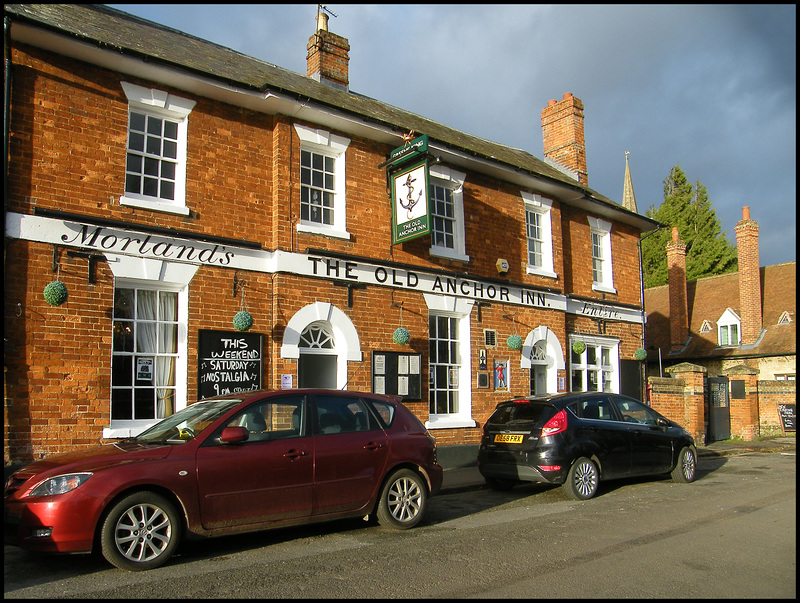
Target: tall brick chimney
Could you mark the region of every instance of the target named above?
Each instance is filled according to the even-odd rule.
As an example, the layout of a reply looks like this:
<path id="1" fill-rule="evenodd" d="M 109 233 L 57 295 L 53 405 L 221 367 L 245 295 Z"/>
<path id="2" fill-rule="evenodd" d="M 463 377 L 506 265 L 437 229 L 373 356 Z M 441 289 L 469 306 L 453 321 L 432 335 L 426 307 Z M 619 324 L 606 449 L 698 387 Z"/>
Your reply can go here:
<path id="1" fill-rule="evenodd" d="M 317 31 L 309 39 L 307 46 L 307 75 L 324 84 L 343 90 L 349 90 L 349 52 L 350 46 L 347 39 L 328 31 L 328 16 L 321 9 L 317 16 Z"/>
<path id="2" fill-rule="evenodd" d="M 739 277 L 739 298 L 741 325 L 741 344 L 746 345 L 756 343 L 761 334 L 762 328 L 762 311 L 758 235 L 759 227 L 757 223 L 750 219 L 750 207 L 744 206 L 742 219 L 735 227 L 737 242 Z"/>
<path id="3" fill-rule="evenodd" d="M 684 345 L 688 337 L 688 309 L 686 271 L 686 244 L 679 239 L 678 228 L 673 226 L 672 233 L 672 239 L 666 246 L 668 277 L 669 305 L 670 341 L 671 351 L 676 351 Z"/>
<path id="4" fill-rule="evenodd" d="M 543 133 L 544 156 L 577 173 L 580 182 L 584 185 L 588 184 L 584 130 L 583 102 L 571 93 L 565 93 L 561 101 L 550 100 L 541 113 Z"/>

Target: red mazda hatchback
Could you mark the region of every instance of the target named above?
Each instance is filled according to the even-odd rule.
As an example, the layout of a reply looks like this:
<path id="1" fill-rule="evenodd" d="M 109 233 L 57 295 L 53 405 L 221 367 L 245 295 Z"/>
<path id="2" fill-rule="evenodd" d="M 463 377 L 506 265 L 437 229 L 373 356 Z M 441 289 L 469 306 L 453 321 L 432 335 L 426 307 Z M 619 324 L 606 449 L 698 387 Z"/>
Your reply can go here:
<path id="1" fill-rule="evenodd" d="M 97 545 L 110 563 L 126 570 L 145 570 L 161 566 L 169 559 L 184 536 L 215 536 L 374 514 L 380 524 L 403 530 L 417 525 L 426 511 L 428 498 L 440 489 L 443 473 L 436 459 L 435 441 L 418 419 L 395 397 L 332 390 L 287 390 L 251 392 L 199 401 L 160 422 L 132 439 L 42 459 L 15 472 L 6 483 L 4 506 L 5 542 L 27 549 L 50 552 L 89 552 Z"/>

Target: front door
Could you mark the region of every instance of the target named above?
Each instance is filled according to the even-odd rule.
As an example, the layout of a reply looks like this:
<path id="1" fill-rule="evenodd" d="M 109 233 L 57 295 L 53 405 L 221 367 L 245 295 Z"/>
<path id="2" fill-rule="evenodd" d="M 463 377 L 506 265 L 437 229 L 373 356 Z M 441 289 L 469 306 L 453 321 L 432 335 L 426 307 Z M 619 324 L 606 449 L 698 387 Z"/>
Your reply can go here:
<path id="1" fill-rule="evenodd" d="M 731 434 L 730 425 L 730 410 L 728 386 L 728 377 L 719 377 L 717 378 L 708 378 L 708 382 L 709 436 L 710 442 L 730 439 Z"/>
<path id="2" fill-rule="evenodd" d="M 301 353 L 298 363 L 298 383 L 300 388 L 338 389 L 337 384 L 337 356 L 330 354 L 323 354 Z"/>
<path id="3" fill-rule="evenodd" d="M 547 367 L 544 365 L 531 364 L 531 386 L 530 391 L 531 395 L 542 396 L 547 394 Z"/>

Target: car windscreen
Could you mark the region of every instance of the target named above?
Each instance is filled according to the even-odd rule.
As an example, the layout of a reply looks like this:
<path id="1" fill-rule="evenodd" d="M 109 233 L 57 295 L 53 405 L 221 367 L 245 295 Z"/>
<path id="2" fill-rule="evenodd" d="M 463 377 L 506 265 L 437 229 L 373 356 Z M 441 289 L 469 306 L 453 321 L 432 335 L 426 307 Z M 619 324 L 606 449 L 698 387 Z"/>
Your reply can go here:
<path id="1" fill-rule="evenodd" d="M 180 443 L 190 440 L 228 411 L 241 402 L 242 398 L 226 398 L 205 400 L 195 403 L 166 418 L 143 432 L 134 439 L 139 442 L 156 443 L 166 442 L 171 443 Z"/>
<path id="2" fill-rule="evenodd" d="M 515 430 L 531 430 L 545 411 L 553 409 L 548 404 L 521 402 L 503 405 L 497 408 L 487 422 L 490 427 L 501 428 Z"/>

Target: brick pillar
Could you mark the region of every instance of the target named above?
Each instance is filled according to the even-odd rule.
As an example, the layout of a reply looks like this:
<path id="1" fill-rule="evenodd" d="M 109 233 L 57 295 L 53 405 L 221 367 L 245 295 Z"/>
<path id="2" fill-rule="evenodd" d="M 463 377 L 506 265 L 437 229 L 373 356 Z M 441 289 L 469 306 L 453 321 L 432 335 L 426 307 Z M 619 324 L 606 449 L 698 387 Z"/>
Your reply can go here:
<path id="1" fill-rule="evenodd" d="M 541 113 L 544 149 L 544 156 L 577 173 L 580 183 L 587 185 L 588 181 L 585 146 L 583 105 L 581 100 L 575 97 L 570 93 L 565 93 L 562 101 L 550 100 Z"/>
<path id="2" fill-rule="evenodd" d="M 671 378 L 651 377 L 647 380 L 651 388 L 651 407 L 669 419 L 679 424 L 691 434 L 697 446 L 705 445 L 705 401 L 704 378 L 706 371 L 704 367 L 688 363 L 682 363 L 666 369 Z"/>
<path id="3" fill-rule="evenodd" d="M 758 387 L 758 370 L 750 368 L 744 365 L 738 365 L 724 372 L 729 379 L 730 399 L 730 412 L 731 436 L 740 437 L 746 441 L 755 440 L 760 434 Z M 734 382 L 743 382 L 743 385 L 735 385 Z M 743 397 L 738 396 L 743 392 Z"/>
<path id="4" fill-rule="evenodd" d="M 741 320 L 741 345 L 755 344 L 759 338 L 762 330 L 762 312 L 758 236 L 759 227 L 757 223 L 750 219 L 750 207 L 743 207 L 743 219 L 737 223 L 735 229 L 737 240 L 739 279 L 739 312 Z"/>
<path id="5" fill-rule="evenodd" d="M 323 83 L 345 90 L 349 90 L 349 52 L 350 46 L 347 39 L 327 30 L 327 15 L 321 12 L 318 19 L 318 31 L 310 37 L 307 46 L 307 75 Z"/>
<path id="6" fill-rule="evenodd" d="M 678 228 L 674 227 L 672 231 L 672 239 L 666 246 L 668 277 L 669 305 L 670 340 L 671 351 L 679 350 L 685 343 L 688 337 L 688 311 L 686 273 L 686 244 L 679 239 Z"/>

